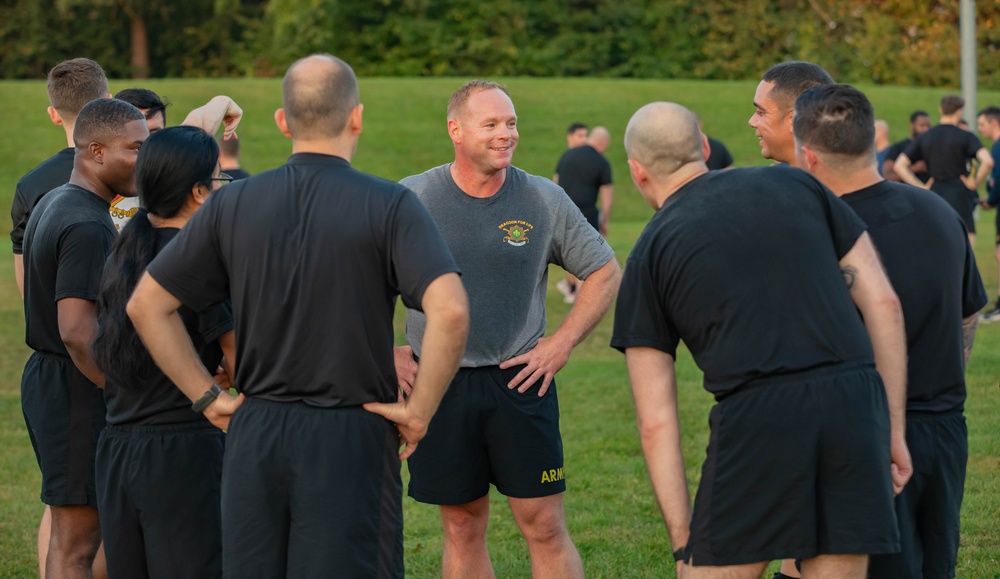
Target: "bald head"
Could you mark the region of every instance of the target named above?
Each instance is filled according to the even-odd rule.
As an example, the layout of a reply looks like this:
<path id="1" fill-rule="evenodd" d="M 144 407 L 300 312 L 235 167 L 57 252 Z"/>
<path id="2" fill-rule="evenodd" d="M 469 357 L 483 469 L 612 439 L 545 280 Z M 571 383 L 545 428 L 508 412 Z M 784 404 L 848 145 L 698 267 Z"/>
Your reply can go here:
<path id="1" fill-rule="evenodd" d="M 694 162 L 703 162 L 702 138 L 695 115 L 689 110 L 678 104 L 665 102 L 655 102 L 643 106 L 631 118 L 626 129 L 624 142 L 628 158 L 641 164 L 652 177 L 662 179 L 670 175 L 686 164 Z"/>
<path id="2" fill-rule="evenodd" d="M 610 141 L 610 133 L 604 126 L 596 126 L 590 133 L 586 141 L 586 143 L 592 147 L 600 153 L 604 153 L 609 145 Z"/>
<path id="3" fill-rule="evenodd" d="M 334 138 L 341 134 L 353 109 L 360 103 L 356 78 L 350 66 L 339 58 L 325 54 L 318 54 L 299 59 L 288 70 L 282 83 L 283 105 L 289 130 L 293 139 L 312 140 Z"/>

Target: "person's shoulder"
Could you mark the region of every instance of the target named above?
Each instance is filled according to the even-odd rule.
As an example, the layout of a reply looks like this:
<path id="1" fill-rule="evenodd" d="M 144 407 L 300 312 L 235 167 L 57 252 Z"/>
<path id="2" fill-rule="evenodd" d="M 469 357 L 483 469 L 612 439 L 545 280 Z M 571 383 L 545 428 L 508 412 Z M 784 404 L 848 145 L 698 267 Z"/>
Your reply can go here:
<path id="1" fill-rule="evenodd" d="M 428 184 L 445 179 L 451 163 L 447 163 L 429 169 L 421 173 L 405 177 L 398 182 L 405 187 L 419 194 Z"/>
<path id="2" fill-rule="evenodd" d="M 40 163 L 21 177 L 17 184 L 17 190 L 21 195 L 31 197 L 40 197 L 53 188 L 68 182 L 73 168 L 74 148 L 66 148 Z"/>
<path id="3" fill-rule="evenodd" d="M 532 174 L 525 171 L 511 164 L 507 169 L 509 173 L 507 177 L 515 187 L 523 187 L 528 189 L 556 199 L 568 198 L 563 189 L 549 178 Z"/>

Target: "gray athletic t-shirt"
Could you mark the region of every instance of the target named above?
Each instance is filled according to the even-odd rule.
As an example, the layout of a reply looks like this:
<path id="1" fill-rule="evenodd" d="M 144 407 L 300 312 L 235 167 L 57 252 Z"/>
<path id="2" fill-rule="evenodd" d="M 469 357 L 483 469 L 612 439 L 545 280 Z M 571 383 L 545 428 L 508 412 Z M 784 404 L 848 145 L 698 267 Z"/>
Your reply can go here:
<path id="1" fill-rule="evenodd" d="M 472 197 L 461 190 L 450 175 L 450 163 L 402 180 L 402 184 L 415 192 L 430 212 L 459 266 L 469 299 L 471 323 L 467 347 L 461 362 L 461 367 L 477 367 L 494 365 L 531 350 L 545 331 L 545 304 L 548 264 L 556 264 L 583 280 L 614 258 L 614 252 L 588 223 L 580 211 L 560 187 L 547 179 L 529 174 L 512 166 L 508 168 L 505 182 L 497 193 L 486 199 Z M 407 313 L 407 339 L 418 356 L 425 327 L 425 316 L 410 308 Z"/>

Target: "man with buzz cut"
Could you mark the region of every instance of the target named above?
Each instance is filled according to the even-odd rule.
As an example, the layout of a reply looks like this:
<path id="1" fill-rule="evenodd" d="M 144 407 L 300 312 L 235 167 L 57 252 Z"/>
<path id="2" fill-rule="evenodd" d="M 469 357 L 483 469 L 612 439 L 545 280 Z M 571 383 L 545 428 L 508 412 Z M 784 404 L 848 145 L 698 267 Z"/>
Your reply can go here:
<path id="1" fill-rule="evenodd" d="M 464 351 L 468 325 L 467 301 L 455 262 L 430 216 L 413 192 L 398 184 L 361 173 L 350 166 L 363 127 L 357 80 L 346 61 L 319 53 L 293 62 L 282 83 L 282 107 L 274 115 L 279 131 L 291 139 L 293 153 L 284 166 L 233 183 L 212 196 L 171 243 L 149 265 L 126 308 L 139 334 L 160 368 L 217 427 L 228 430 L 222 477 L 223 576 L 227 577 L 404 577 L 400 459 L 424 451 L 417 448 Z M 236 398 L 220 390 L 200 360 L 174 312 L 183 304 L 197 311 L 230 297 L 236 331 L 235 384 L 242 394 Z M 407 400 L 398 402 L 397 378 L 393 370 L 393 312 L 399 295 L 407 307 L 424 311 L 427 323 L 421 368 Z"/>
<path id="2" fill-rule="evenodd" d="M 977 128 L 982 136 L 992 141 L 991 154 L 994 159 L 994 165 L 991 173 L 986 183 L 988 197 L 982 204 L 985 209 L 996 209 L 1000 204 L 1000 107 L 994 106 L 989 106 L 980 111 L 977 117 Z M 995 219 L 996 230 L 994 255 L 998 270 L 1000 274 L 1000 211 L 997 211 Z M 986 312 L 981 316 L 980 321 L 987 323 L 1000 320 L 1000 297 L 998 297 L 995 307 Z"/>
<path id="3" fill-rule="evenodd" d="M 570 149 L 578 147 L 585 143 L 589 132 L 589 128 L 586 124 L 578 122 L 574 122 L 569 125 L 566 134 L 567 148 Z"/>
<path id="4" fill-rule="evenodd" d="M 779 163 L 795 164 L 795 146 L 792 131 L 792 123 L 795 99 L 804 91 L 815 86 L 833 84 L 833 80 L 823 68 L 813 63 L 800 61 L 778 63 L 766 71 L 757 87 L 753 101 L 755 111 L 749 120 L 749 125 L 754 129 L 761 148 L 761 156 Z"/>
<path id="5" fill-rule="evenodd" d="M 148 135 L 144 117 L 134 106 L 119 100 L 100 98 L 81 108 L 74 125 L 74 166 L 68 183 L 47 193 L 32 210 L 25 229 L 23 249 L 26 342 L 33 351 L 23 370 L 21 389 L 23 414 L 42 475 L 41 499 L 51 511 L 51 538 L 46 559 L 46 577 L 89 577 L 101 539 L 96 497 L 94 464 L 98 437 L 105 424 L 105 406 L 102 392 L 103 378 L 89 350 L 96 330 L 96 303 L 104 264 L 115 235 L 108 208 L 115 195 L 135 196 L 134 167 L 139 148 Z"/>
<path id="6" fill-rule="evenodd" d="M 447 128 L 455 150 L 454 161 L 401 180 L 421 198 L 441 230 L 462 271 L 470 302 L 470 337 L 457 374 L 429 428 L 420 452 L 411 457 L 409 495 L 420 502 L 439 505 L 444 531 L 442 574 L 446 579 L 485 578 L 494 575 L 487 547 L 490 485 L 506 496 L 514 517 L 527 542 L 534 578 L 583 577 L 583 563 L 566 527 L 563 500 L 566 485 L 555 374 L 565 366 L 572 351 L 604 316 L 616 293 L 621 274 L 612 250 L 563 190 L 546 178 L 530 175 L 511 164 L 519 138 L 516 113 L 507 89 L 497 83 L 478 80 L 468 82 L 452 95 L 447 108 Z M 544 338 L 548 264 L 555 263 L 584 281 L 568 317 L 552 335 Z M 405 347 L 395 361 L 405 377 L 424 365 L 430 326 L 423 315 L 411 308 L 407 313 L 407 338 L 414 355 Z"/>
<path id="7" fill-rule="evenodd" d="M 966 395 L 965 370 L 975 334 L 978 310 L 988 301 L 962 221 L 940 197 L 924 189 L 883 180 L 874 159 L 873 108 L 863 93 L 845 85 L 832 85 L 807 90 L 796 102 L 794 127 L 800 166 L 806 169 L 843 200 L 863 219 L 902 305 L 907 338 L 908 376 L 905 433 L 915 473 L 895 501 L 902 549 L 899 553 L 872 555 L 868 575 L 874 578 L 913 579 L 954 577 L 960 536 L 960 513 L 968 454 L 968 437 L 963 411 Z"/>
<path id="8" fill-rule="evenodd" d="M 772 559 L 801 559 L 805 577 L 865 578 L 868 554 L 898 552 L 899 536 L 893 509 L 893 492 L 901 490 L 909 477 L 910 463 L 902 430 L 906 391 L 906 352 L 901 309 L 863 224 L 850 208 L 802 170 L 784 166 L 709 171 L 704 161 L 709 148 L 691 112 L 675 103 L 652 103 L 637 110 L 627 125 L 625 143 L 632 178 L 644 199 L 657 211 L 630 253 L 616 309 L 612 346 L 625 352 L 644 455 L 678 565 L 678 575 L 687 578 L 757 579 Z M 704 373 L 704 386 L 718 401 L 709 416 L 711 433 L 693 512 L 688 495 L 678 416 L 675 355 L 682 340 Z"/>
<path id="9" fill-rule="evenodd" d="M 965 101 L 959 95 L 945 95 L 941 100 L 939 111 L 941 115 L 940 123 L 923 134 L 898 157 L 894 166 L 895 171 L 902 181 L 911 185 L 931 190 L 941 196 L 962 219 L 968 231 L 970 243 L 974 245 L 976 228 L 973 211 L 979 201 L 977 189 L 990 173 L 994 163 L 993 157 L 974 134 L 957 126 L 962 117 Z M 911 170 L 911 165 L 924 160 L 930 178 L 927 183 L 922 183 Z M 978 159 L 980 166 L 973 178 L 968 175 L 968 161 Z"/>

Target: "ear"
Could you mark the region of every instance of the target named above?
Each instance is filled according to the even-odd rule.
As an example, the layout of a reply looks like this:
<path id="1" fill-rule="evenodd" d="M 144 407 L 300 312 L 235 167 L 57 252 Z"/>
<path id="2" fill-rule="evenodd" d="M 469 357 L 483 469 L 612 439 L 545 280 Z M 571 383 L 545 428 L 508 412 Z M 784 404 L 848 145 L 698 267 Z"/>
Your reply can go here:
<path id="1" fill-rule="evenodd" d="M 707 161 L 710 156 L 711 152 L 711 147 L 707 138 L 707 136 L 702 133 L 701 135 L 702 144 L 703 160 Z"/>
<path id="2" fill-rule="evenodd" d="M 462 135 L 462 127 L 456 119 L 448 119 L 448 132 L 451 139 L 455 144 L 460 144 Z"/>
<path id="3" fill-rule="evenodd" d="M 48 114 L 50 119 L 53 124 L 58 126 L 65 124 L 59 113 L 54 107 L 50 106 L 47 109 Z"/>
<path id="4" fill-rule="evenodd" d="M 291 138 L 291 134 L 288 128 L 286 116 L 283 108 L 280 108 L 275 111 L 274 115 L 274 119 L 277 126 L 280 132 L 287 138 Z"/>
<path id="5" fill-rule="evenodd" d="M 813 173 L 814 170 L 819 163 L 819 158 L 815 151 L 807 146 L 803 145 L 800 148 L 802 152 L 802 158 L 805 162 L 805 168 L 809 173 Z"/>
<path id="6" fill-rule="evenodd" d="M 649 175 L 645 168 L 637 160 L 629 158 L 627 162 L 629 167 L 631 176 L 637 188 L 642 189 L 649 180 Z"/>
<path id="7" fill-rule="evenodd" d="M 364 108 L 363 104 L 359 103 L 352 110 L 349 116 L 347 126 L 350 130 L 350 134 L 354 136 L 360 135 L 362 131 L 362 124 L 363 108 Z"/>
<path id="8" fill-rule="evenodd" d="M 88 151 L 92 159 L 98 164 L 103 164 L 105 151 L 104 147 L 102 144 L 95 142 L 91 142 L 88 146 Z"/>
<path id="9" fill-rule="evenodd" d="M 789 133 L 794 133 L 794 106 L 786 115 L 785 120 Z"/>
<path id="10" fill-rule="evenodd" d="M 199 207 L 207 201 L 212 192 L 209 186 L 199 182 L 192 186 L 191 198 Z"/>

